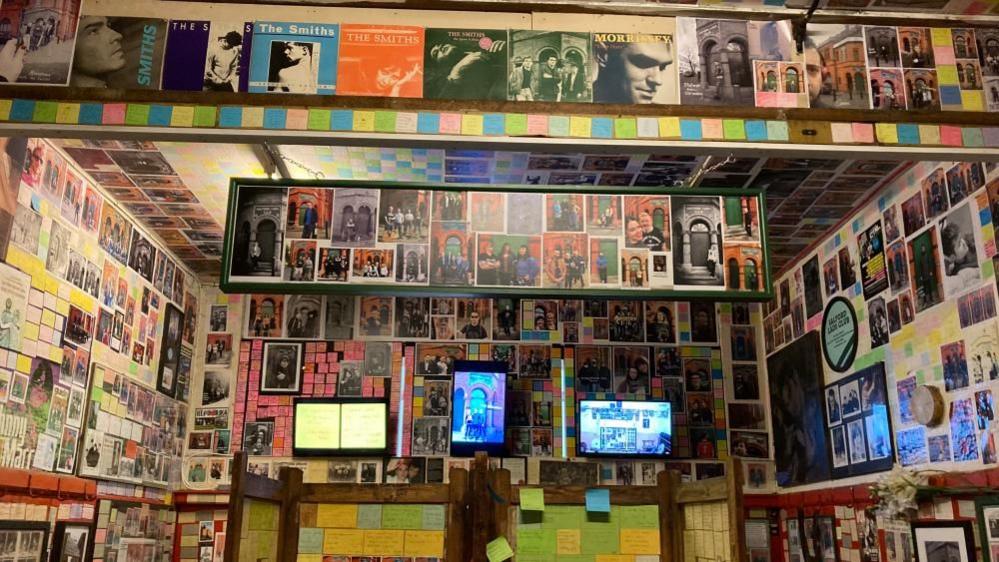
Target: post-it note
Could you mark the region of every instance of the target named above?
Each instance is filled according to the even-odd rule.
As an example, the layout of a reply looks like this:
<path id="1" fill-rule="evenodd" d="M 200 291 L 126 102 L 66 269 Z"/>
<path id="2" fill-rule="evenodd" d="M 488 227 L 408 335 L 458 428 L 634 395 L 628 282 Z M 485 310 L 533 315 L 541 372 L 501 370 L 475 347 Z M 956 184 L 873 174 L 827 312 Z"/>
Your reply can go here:
<path id="1" fill-rule="evenodd" d="M 511 558 L 514 553 L 506 538 L 501 536 L 489 542 L 486 547 L 486 552 L 489 562 L 502 562 Z"/>
<path id="2" fill-rule="evenodd" d="M 609 490 L 605 488 L 592 488 L 585 491 L 586 510 L 589 512 L 608 513 L 611 511 Z"/>
<path id="3" fill-rule="evenodd" d="M 525 511 L 545 511 L 544 493 L 543 489 L 539 488 L 520 488 L 520 499 L 521 509 Z"/>

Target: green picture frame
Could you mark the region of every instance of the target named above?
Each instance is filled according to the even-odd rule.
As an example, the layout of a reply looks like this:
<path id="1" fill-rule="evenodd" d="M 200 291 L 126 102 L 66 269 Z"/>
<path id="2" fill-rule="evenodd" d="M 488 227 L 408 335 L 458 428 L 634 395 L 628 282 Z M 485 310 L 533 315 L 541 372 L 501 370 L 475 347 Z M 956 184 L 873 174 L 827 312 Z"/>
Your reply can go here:
<path id="1" fill-rule="evenodd" d="M 772 299 L 774 294 L 770 255 L 768 247 L 765 192 L 761 189 L 688 188 L 684 187 L 661 188 L 560 185 L 459 184 L 380 182 L 348 180 L 271 180 L 251 178 L 231 178 L 226 218 L 219 286 L 225 293 L 260 294 L 326 294 L 473 297 L 564 297 L 568 289 L 579 298 L 706 300 L 721 302 L 762 302 Z M 239 245 L 240 251 L 235 251 L 239 213 L 239 195 L 242 188 L 283 188 L 328 189 L 342 188 L 390 190 L 394 191 L 419 190 L 436 193 L 443 192 L 542 194 L 616 195 L 754 198 L 759 242 L 759 262 L 755 290 L 731 289 L 725 281 L 715 289 L 691 289 L 687 284 L 681 288 L 647 289 L 629 289 L 614 287 L 557 288 L 538 286 L 491 286 L 393 283 L 391 278 L 379 283 L 304 281 L 285 281 L 272 265 L 267 276 L 277 281 L 254 281 L 249 275 L 233 275 L 233 265 L 253 261 L 253 267 L 274 261 L 273 254 L 268 261 L 258 260 L 260 253 L 257 248 L 247 248 L 249 242 Z M 721 249 L 740 245 L 726 243 L 722 236 L 716 266 L 721 269 L 723 279 L 729 266 Z M 283 230 L 275 236 L 283 253 L 287 252 Z M 719 231 L 728 211 L 722 204 L 718 211 Z M 380 209 L 375 208 L 376 224 L 381 222 Z M 667 255 L 677 253 L 675 241 Z M 242 261 L 236 258 L 237 252 L 246 259 Z M 469 230 L 471 240 L 477 232 Z M 277 202 L 271 201 L 268 206 L 275 207 Z M 330 227 L 335 218 L 331 212 Z"/>
<path id="2" fill-rule="evenodd" d="M 984 562 L 999 562 L 999 495 L 988 495 L 975 498 L 975 507 L 982 552 Z M 990 510 L 994 510 L 993 526 L 988 522 L 987 515 Z"/>

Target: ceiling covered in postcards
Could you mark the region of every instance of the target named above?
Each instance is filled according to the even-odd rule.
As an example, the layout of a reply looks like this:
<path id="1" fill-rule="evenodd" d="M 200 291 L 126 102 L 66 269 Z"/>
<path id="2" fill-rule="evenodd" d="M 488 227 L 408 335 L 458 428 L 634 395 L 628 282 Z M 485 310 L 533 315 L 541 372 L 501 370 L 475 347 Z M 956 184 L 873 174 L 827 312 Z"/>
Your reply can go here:
<path id="1" fill-rule="evenodd" d="M 275 161 L 291 179 L 344 179 L 377 181 L 544 185 L 644 186 L 758 187 L 766 189 L 772 264 L 776 271 L 837 223 L 871 191 L 908 164 L 895 162 L 809 159 L 705 157 L 664 154 L 559 154 L 516 152 L 362 147 L 270 146 L 270 158 L 259 146 L 211 143 L 64 140 L 56 141 L 71 158 L 149 230 L 155 233 L 172 252 L 208 281 L 218 280 L 229 178 L 234 177 L 263 177 Z"/>

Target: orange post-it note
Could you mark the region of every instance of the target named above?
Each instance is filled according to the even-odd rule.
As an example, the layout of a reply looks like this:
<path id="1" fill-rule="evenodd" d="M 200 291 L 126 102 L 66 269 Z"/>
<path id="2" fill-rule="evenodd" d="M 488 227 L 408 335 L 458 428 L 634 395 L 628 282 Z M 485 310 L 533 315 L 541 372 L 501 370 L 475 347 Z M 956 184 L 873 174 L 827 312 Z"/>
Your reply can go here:
<path id="1" fill-rule="evenodd" d="M 635 554 L 656 555 L 660 554 L 660 537 L 658 529 L 620 529 L 620 551 L 624 554 Z"/>

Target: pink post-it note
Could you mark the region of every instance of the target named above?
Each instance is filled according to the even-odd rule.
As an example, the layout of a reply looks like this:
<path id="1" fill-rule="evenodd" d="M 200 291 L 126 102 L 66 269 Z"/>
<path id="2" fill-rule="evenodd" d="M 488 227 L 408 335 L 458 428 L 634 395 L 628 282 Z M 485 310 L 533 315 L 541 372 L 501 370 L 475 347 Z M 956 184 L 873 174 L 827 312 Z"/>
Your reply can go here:
<path id="1" fill-rule="evenodd" d="M 940 134 L 941 144 L 947 146 L 962 146 L 963 142 L 961 128 L 956 126 L 950 126 L 942 125 L 940 128 Z"/>
<path id="2" fill-rule="evenodd" d="M 527 135 L 536 135 L 547 136 L 548 130 L 548 119 L 546 115 L 529 114 L 527 117 Z"/>
<path id="3" fill-rule="evenodd" d="M 112 103 L 110 104 L 105 104 L 103 108 L 102 123 L 106 125 L 124 125 L 127 105 L 125 104 Z"/>
<path id="4" fill-rule="evenodd" d="M 309 113 L 307 109 L 302 109 L 288 109 L 286 113 L 286 119 L 285 128 L 289 130 L 306 130 L 308 127 L 308 117 Z"/>
<path id="5" fill-rule="evenodd" d="M 439 122 L 440 124 L 439 132 L 442 134 L 460 134 L 461 132 L 462 115 L 457 113 L 441 113 Z"/>
<path id="6" fill-rule="evenodd" d="M 724 137 L 723 121 L 719 119 L 701 119 L 702 129 L 702 135 L 704 139 L 723 139 Z"/>
<path id="7" fill-rule="evenodd" d="M 874 142 L 874 128 L 872 124 L 868 123 L 853 123 L 852 126 L 853 140 L 857 143 L 864 143 L 869 144 Z"/>

